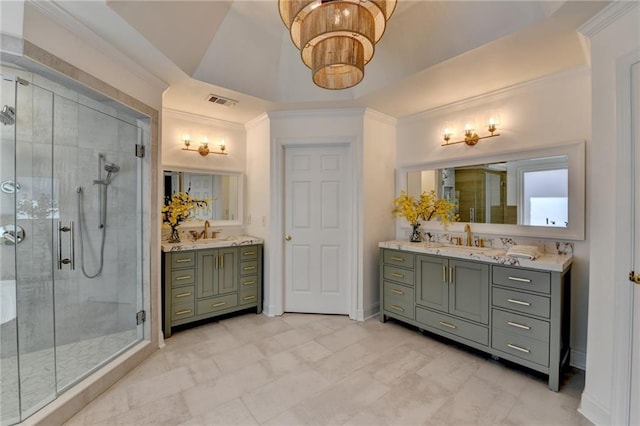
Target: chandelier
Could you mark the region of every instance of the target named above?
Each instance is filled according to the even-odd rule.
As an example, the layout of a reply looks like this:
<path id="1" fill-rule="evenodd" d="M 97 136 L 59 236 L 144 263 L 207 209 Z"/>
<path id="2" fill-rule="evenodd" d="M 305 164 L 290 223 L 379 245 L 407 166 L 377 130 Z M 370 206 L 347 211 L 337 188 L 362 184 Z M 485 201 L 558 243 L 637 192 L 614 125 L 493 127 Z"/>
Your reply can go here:
<path id="1" fill-rule="evenodd" d="M 279 0 L 279 9 L 281 18 L 290 32 L 293 43 L 300 50 L 303 63 L 312 70 L 313 82 L 320 87 L 328 89 L 344 89 L 354 86 L 360 82 L 364 76 L 364 67 L 373 57 L 375 46 L 384 33 L 387 21 L 395 9 L 397 0 Z"/>

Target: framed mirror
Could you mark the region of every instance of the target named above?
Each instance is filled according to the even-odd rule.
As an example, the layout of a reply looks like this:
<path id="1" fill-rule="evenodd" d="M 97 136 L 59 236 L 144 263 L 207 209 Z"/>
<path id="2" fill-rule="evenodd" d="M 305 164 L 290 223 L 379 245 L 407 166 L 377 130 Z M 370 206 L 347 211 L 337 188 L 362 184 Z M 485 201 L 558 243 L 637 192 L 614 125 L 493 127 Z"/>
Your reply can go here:
<path id="1" fill-rule="evenodd" d="M 208 220 L 212 226 L 242 226 L 243 177 L 241 173 L 217 172 L 181 169 L 183 170 L 164 170 L 164 196 L 167 197 L 178 192 L 188 192 L 193 198 L 209 200 L 207 206 L 193 211 L 190 219 L 185 222 L 188 227 L 191 221 L 194 225 Z"/>
<path id="2" fill-rule="evenodd" d="M 475 231 L 494 234 L 571 239 L 579 240 L 584 239 L 585 166 L 584 141 L 524 151 L 497 154 L 486 157 L 418 165 L 401 169 L 398 178 L 400 189 L 406 190 L 409 195 L 418 196 L 425 191 L 435 191 L 438 197 L 447 199 L 455 204 L 461 222 L 473 224 Z M 425 223 L 424 229 L 437 230 L 439 225 L 435 223 Z"/>

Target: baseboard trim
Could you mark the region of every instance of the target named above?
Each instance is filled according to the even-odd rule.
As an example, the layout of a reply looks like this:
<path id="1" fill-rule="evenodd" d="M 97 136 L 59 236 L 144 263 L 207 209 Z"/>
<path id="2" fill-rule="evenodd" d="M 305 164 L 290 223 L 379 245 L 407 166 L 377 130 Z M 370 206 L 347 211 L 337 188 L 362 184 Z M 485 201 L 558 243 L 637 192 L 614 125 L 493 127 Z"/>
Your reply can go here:
<path id="1" fill-rule="evenodd" d="M 363 317 L 365 321 L 371 318 L 378 316 L 380 310 L 380 306 L 379 303 L 374 303 L 376 304 L 371 305 L 365 309 L 364 310 L 363 315 L 364 313 Z"/>
<path id="2" fill-rule="evenodd" d="M 584 371 L 586 370 L 586 352 L 579 350 L 571 349 L 570 354 L 570 360 L 569 362 L 570 366 L 580 369 Z"/>
<path id="3" fill-rule="evenodd" d="M 579 413 L 596 425 L 603 425 L 611 423 L 611 413 L 603 407 L 600 403 L 595 400 L 587 393 L 583 391 L 578 411 Z"/>

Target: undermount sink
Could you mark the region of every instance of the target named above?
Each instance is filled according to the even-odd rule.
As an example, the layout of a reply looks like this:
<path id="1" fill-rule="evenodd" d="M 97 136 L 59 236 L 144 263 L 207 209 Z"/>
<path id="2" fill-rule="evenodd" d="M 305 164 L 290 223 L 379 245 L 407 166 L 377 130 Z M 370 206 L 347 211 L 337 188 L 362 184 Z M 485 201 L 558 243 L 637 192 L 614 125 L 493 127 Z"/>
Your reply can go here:
<path id="1" fill-rule="evenodd" d="M 483 254 L 489 256 L 498 255 L 506 253 L 505 250 L 501 249 L 487 247 L 465 246 L 452 245 L 448 245 L 443 247 L 448 251 L 460 252 L 465 253 L 472 253 Z"/>

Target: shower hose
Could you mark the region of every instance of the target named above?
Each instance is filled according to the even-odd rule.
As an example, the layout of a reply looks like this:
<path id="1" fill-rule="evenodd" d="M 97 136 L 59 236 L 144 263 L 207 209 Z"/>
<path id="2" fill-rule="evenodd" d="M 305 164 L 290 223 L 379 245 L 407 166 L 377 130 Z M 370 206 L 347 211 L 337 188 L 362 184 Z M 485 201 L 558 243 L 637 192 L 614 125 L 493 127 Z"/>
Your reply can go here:
<path id="1" fill-rule="evenodd" d="M 84 258 L 83 233 L 82 234 L 83 205 L 82 201 L 83 193 L 83 187 L 79 186 L 77 189 L 78 199 L 78 227 L 80 251 L 80 261 L 83 274 L 89 279 L 94 278 L 102 273 L 104 261 L 104 253 L 106 230 L 106 221 L 101 222 L 101 236 L 100 259 L 99 270 L 94 274 L 88 274 L 85 269 Z M 104 198 L 103 199 L 101 204 L 104 211 L 99 213 L 101 218 L 106 218 L 106 187 L 101 190 L 100 196 Z"/>

